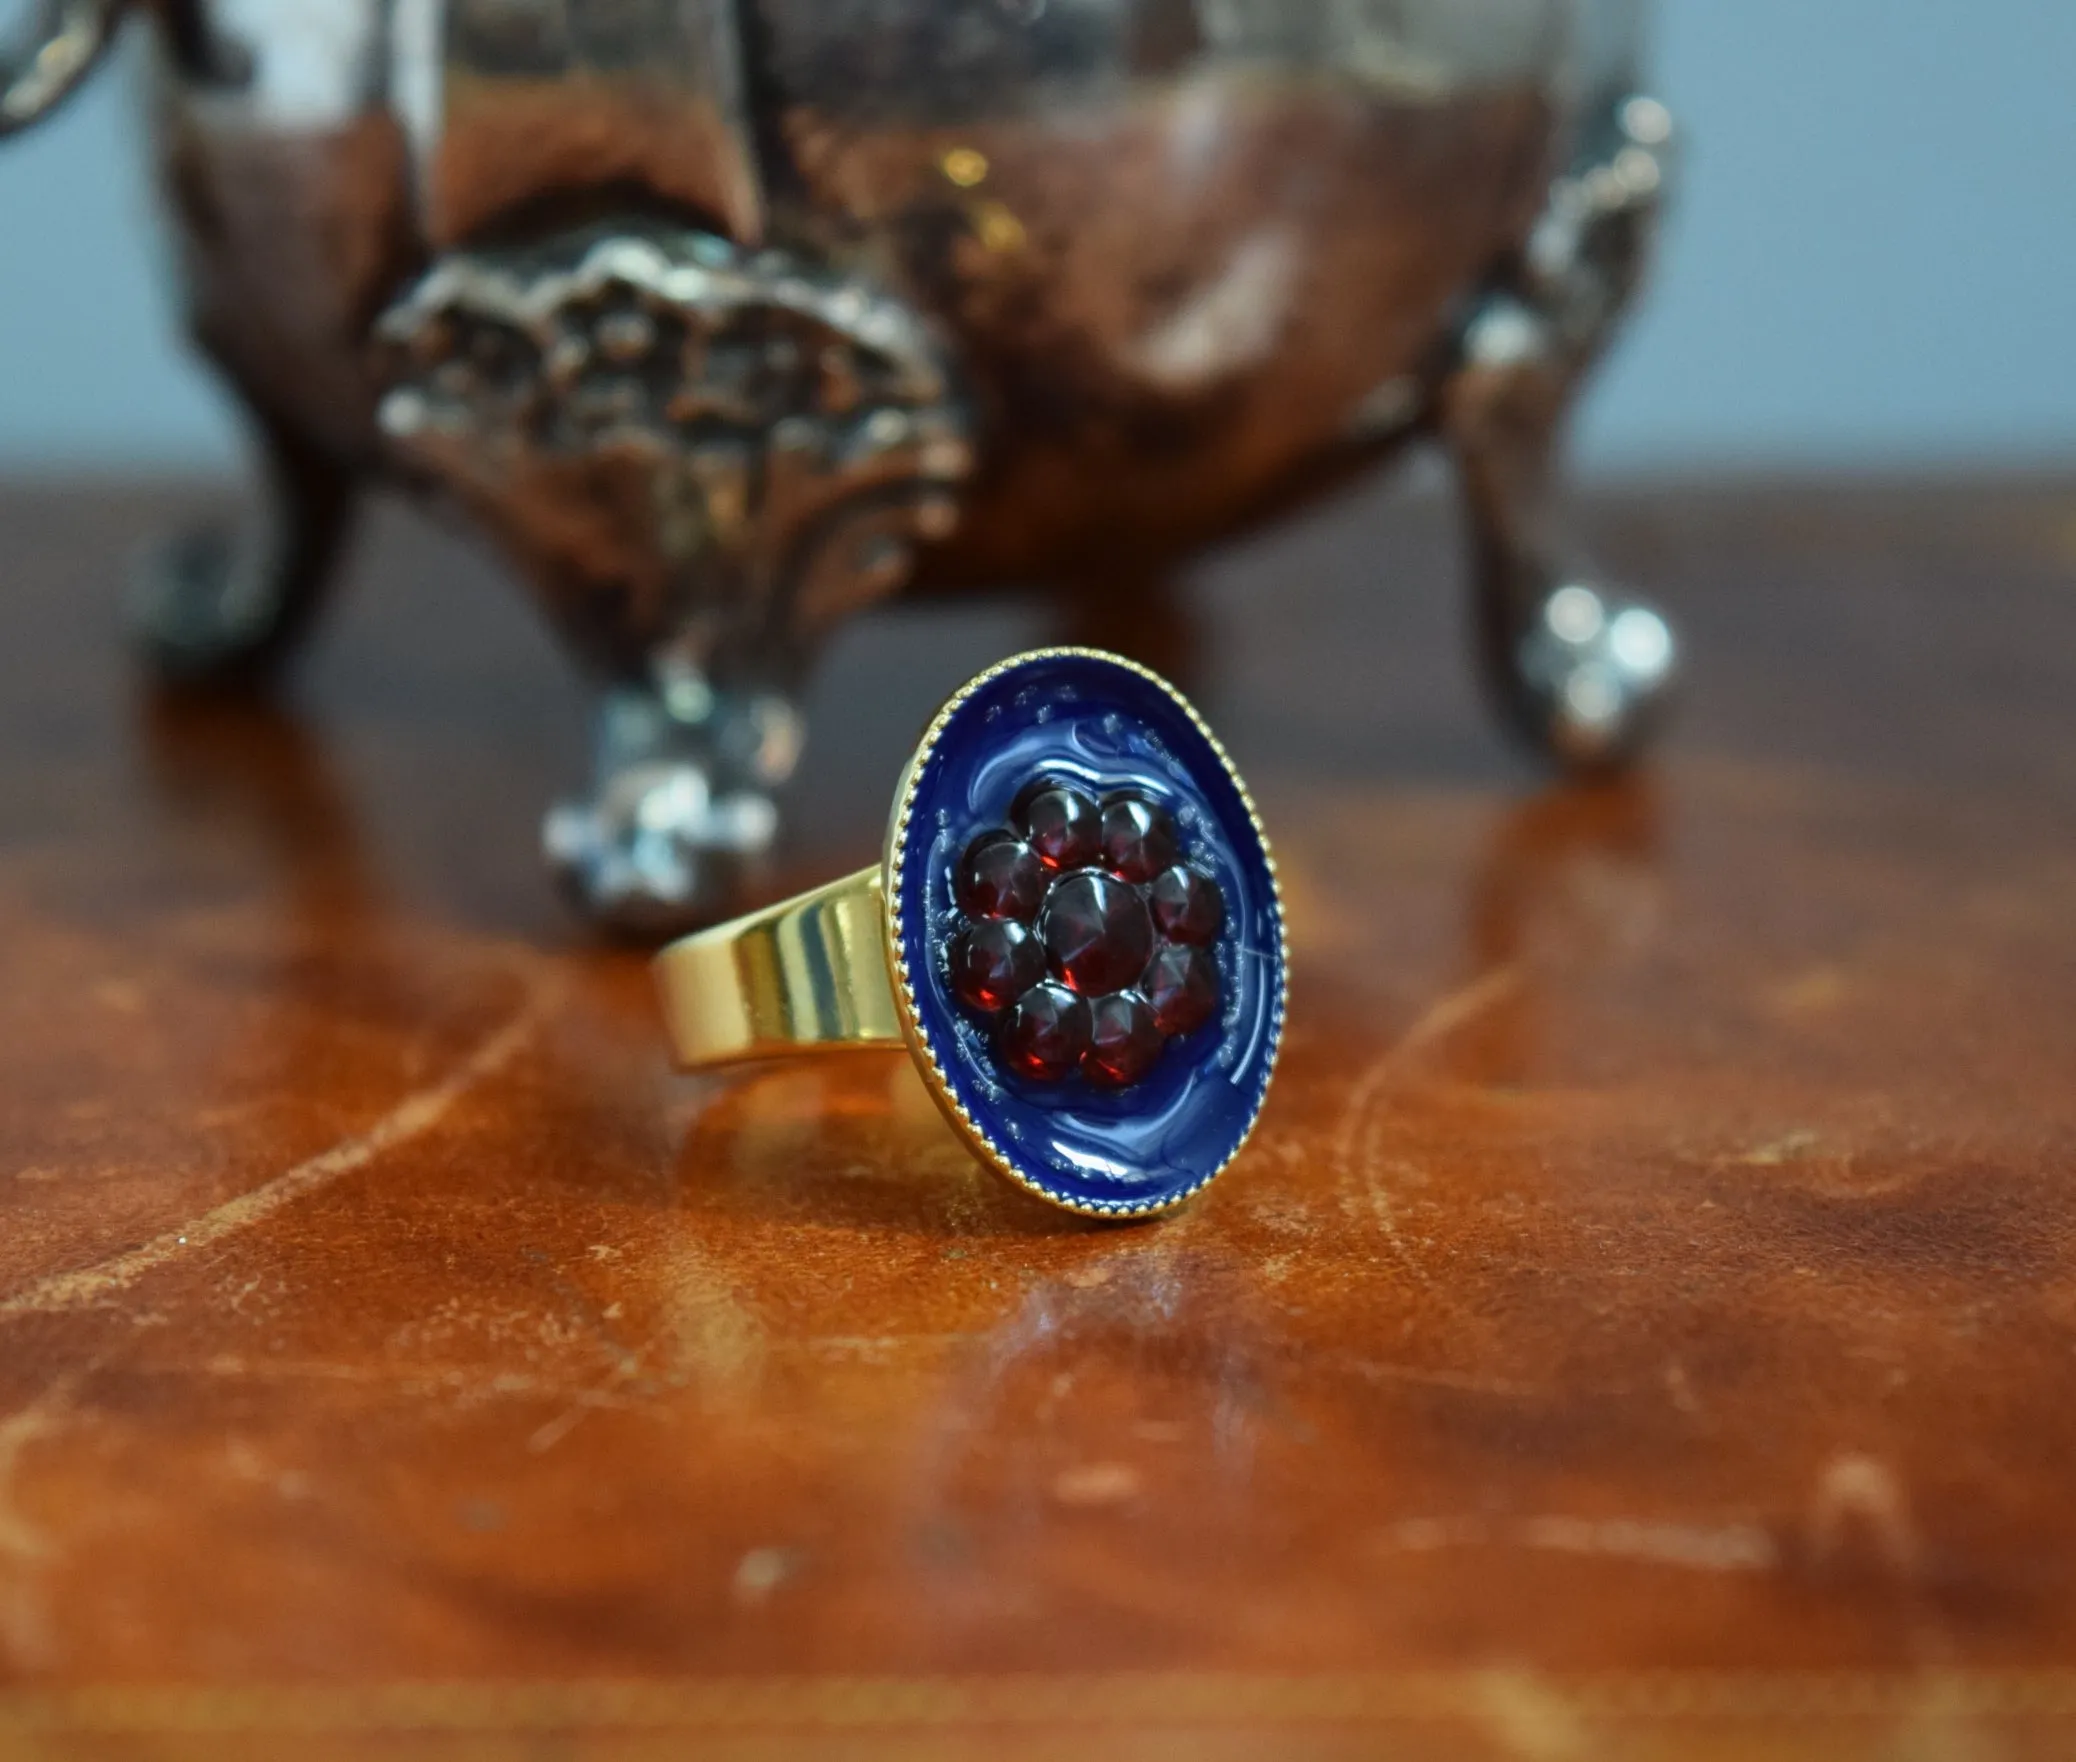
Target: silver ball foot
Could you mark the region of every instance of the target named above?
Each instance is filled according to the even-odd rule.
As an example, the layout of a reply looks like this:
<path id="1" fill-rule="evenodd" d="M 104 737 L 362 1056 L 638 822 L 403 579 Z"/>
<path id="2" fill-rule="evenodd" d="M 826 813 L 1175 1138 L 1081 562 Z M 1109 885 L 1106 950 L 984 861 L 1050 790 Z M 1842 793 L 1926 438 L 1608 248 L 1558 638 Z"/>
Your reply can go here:
<path id="1" fill-rule="evenodd" d="M 1519 688 L 1518 702 L 1531 736 L 1564 762 L 1585 769 L 1608 768 L 1628 761 L 1648 742 L 1663 719 L 1678 677 L 1678 651 L 1670 626 L 1655 609 L 1637 600 L 1620 598 L 1586 582 L 1569 581 L 1552 590 L 1521 637 L 1513 660 Z"/>
<path id="2" fill-rule="evenodd" d="M 161 682 L 180 689 L 236 688 L 259 684 L 289 655 L 311 624 L 334 576 L 360 501 L 356 479 L 287 429 L 261 419 L 258 425 L 266 480 L 255 507 L 243 522 L 205 522 L 178 536 L 144 559 L 133 575 L 125 613 L 131 641 L 148 670 Z"/>
<path id="3" fill-rule="evenodd" d="M 594 786 L 587 797 L 553 807 L 543 822 L 543 854 L 558 885 L 581 916 L 612 933 L 642 940 L 666 938 L 735 911 L 766 869 L 781 823 L 773 792 L 791 770 L 800 740 L 797 711 L 782 697 L 703 698 L 692 715 L 674 714 L 662 696 L 628 689 L 609 696 L 601 712 Z"/>
<path id="4" fill-rule="evenodd" d="M 740 793 L 716 800 L 705 774 L 689 766 L 662 766 L 618 778 L 601 799 L 557 804 L 543 822 L 543 853 L 563 894 L 585 918 L 617 934 L 648 941 L 673 935 L 730 911 L 755 878 L 770 850 L 779 823 L 776 808 L 768 798 Z"/>
<path id="5" fill-rule="evenodd" d="M 154 677 L 177 687 L 230 681 L 252 670 L 268 645 L 273 621 L 265 582 L 240 565 L 238 546 L 228 528 L 206 525 L 179 535 L 145 558 L 135 571 L 125 609 L 125 622 L 133 646 Z"/>

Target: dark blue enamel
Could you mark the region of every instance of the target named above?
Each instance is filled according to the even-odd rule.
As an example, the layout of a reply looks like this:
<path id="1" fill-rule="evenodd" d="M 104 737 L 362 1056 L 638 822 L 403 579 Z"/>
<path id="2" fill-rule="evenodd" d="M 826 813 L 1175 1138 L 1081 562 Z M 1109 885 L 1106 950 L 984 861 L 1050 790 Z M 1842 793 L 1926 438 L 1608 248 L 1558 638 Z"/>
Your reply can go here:
<path id="1" fill-rule="evenodd" d="M 1283 936 L 1271 869 L 1244 800 L 1216 751 L 1174 697 L 1134 670 L 1101 657 L 1038 655 L 997 675 L 959 704 L 914 780 L 895 914 L 915 993 L 917 1020 L 959 1102 L 1028 1183 L 1069 1204 L 1102 1210 L 1155 1208 L 1186 1194 L 1222 1167 L 1245 1137 L 1261 1105 L 1282 1030 Z M 949 986 L 944 952 L 958 924 L 953 893 L 957 862 L 977 834 L 1005 823 L 1018 790 L 1038 776 L 1077 784 L 1093 795 L 1137 788 L 1173 814 L 1188 858 L 1214 875 L 1227 901 L 1226 925 L 1213 951 L 1220 976 L 1220 1018 L 1168 1045 L 1153 1073 L 1126 1091 L 1106 1092 L 1078 1079 L 1055 1084 L 1027 1083 L 999 1065 L 985 1027 L 961 1009 Z"/>

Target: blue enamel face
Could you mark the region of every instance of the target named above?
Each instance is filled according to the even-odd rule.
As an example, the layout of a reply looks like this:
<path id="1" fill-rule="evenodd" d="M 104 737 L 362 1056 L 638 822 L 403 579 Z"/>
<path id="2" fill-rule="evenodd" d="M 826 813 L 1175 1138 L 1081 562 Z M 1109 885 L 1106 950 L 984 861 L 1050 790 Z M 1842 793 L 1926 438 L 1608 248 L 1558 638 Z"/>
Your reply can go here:
<path id="1" fill-rule="evenodd" d="M 1054 650 L 1012 661 L 958 701 L 912 779 L 889 907 L 909 978 L 915 1024 L 951 1095 L 1024 1184 L 1076 1210 L 1127 1215 L 1171 1206 L 1217 1174 L 1245 1139 L 1262 1105 L 1282 1033 L 1285 968 L 1283 925 L 1270 861 L 1236 777 L 1181 701 L 1159 682 L 1114 658 Z M 1215 879 L 1225 901 L 1225 922 L 1211 951 L 1218 975 L 1218 1011 L 1208 1024 L 1166 1043 L 1150 1074 L 1126 1089 L 1105 1089 L 1077 1073 L 1057 1081 L 1028 1081 L 1006 1066 L 986 1021 L 961 1004 L 952 988 L 947 952 L 963 923 L 954 894 L 960 861 L 977 836 L 1008 824 L 1019 793 L 1038 780 L 1071 786 L 1094 798 L 1131 790 L 1168 811 L 1186 861 Z"/>

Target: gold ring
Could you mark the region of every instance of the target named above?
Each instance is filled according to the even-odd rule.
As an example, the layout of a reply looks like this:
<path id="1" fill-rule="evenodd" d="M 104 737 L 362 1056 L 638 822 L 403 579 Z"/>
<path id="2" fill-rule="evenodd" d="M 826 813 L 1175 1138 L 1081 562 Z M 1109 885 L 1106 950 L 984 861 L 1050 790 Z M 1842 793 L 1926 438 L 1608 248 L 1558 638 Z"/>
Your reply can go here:
<path id="1" fill-rule="evenodd" d="M 1286 982 L 1284 918 L 1273 858 L 1247 790 L 1216 737 L 1178 690 L 1144 667 L 1099 650 L 1058 648 L 1024 653 L 987 670 L 949 698 L 903 770 L 879 865 L 671 944 L 655 963 L 674 1054 L 687 1070 L 820 1051 L 905 1048 L 941 1109 L 982 1161 L 1036 1196 L 1085 1216 L 1144 1217 L 1175 1208 L 1226 1169 L 1257 1122 L 1281 1046 Z"/>

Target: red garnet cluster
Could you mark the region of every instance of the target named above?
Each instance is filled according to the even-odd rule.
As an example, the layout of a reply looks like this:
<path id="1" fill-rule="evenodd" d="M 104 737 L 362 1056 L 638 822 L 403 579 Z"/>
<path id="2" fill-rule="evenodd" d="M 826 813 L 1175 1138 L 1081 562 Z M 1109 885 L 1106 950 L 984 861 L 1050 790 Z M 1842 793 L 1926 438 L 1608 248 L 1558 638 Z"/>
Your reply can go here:
<path id="1" fill-rule="evenodd" d="M 1115 792 L 1098 801 L 1069 786 L 1042 780 L 1023 791 L 1011 811 L 1012 827 L 984 834 L 965 851 L 957 876 L 956 898 L 966 920 L 947 950 L 951 986 L 969 1008 L 995 1021 L 997 1053 L 1009 1068 L 1030 1080 L 1059 1081 L 1079 1070 L 1092 1083 L 1121 1089 L 1150 1073 L 1168 1039 L 1191 1033 L 1212 1018 L 1218 1004 L 1218 978 L 1209 950 L 1223 925 L 1226 904 L 1216 881 L 1179 861 L 1175 828 L 1165 811 L 1135 792 Z"/>

